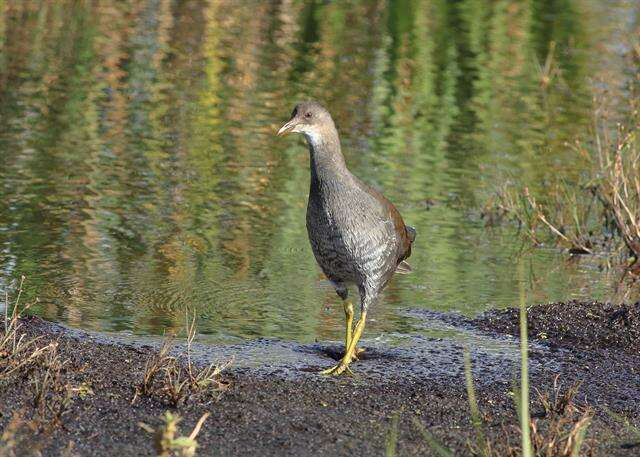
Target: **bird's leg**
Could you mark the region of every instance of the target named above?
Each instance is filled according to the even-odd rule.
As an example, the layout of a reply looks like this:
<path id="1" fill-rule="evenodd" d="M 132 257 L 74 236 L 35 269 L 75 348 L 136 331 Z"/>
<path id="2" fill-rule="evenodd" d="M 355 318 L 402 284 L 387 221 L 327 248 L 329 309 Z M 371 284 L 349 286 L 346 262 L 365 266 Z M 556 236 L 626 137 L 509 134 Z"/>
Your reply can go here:
<path id="1" fill-rule="evenodd" d="M 344 300 L 344 306 L 346 321 L 345 346 L 345 354 L 351 342 L 353 332 L 353 320 L 354 314 L 353 303 Z M 359 354 L 363 353 L 364 349 L 360 348 L 356 348 L 353 356 L 353 360 L 358 360 Z"/>
<path id="2" fill-rule="evenodd" d="M 357 350 L 356 346 L 360 339 L 364 330 L 366 322 L 366 318 L 367 312 L 363 311 L 360 318 L 355 326 L 354 331 L 349 347 L 345 356 L 349 354 L 352 358 L 356 354 Z"/>
<path id="3" fill-rule="evenodd" d="M 335 366 L 329 369 L 322 371 L 321 374 L 338 376 L 345 372 L 348 374 L 353 374 L 348 365 L 352 362 L 356 352 L 356 346 L 363 333 L 366 321 L 366 311 L 363 311 L 353 331 L 353 335 L 344 355 L 340 362 Z"/>
<path id="4" fill-rule="evenodd" d="M 349 301 L 344 301 L 344 307 L 346 322 L 345 345 L 345 354 L 351 342 L 353 332 L 353 321 L 354 313 L 353 304 Z"/>

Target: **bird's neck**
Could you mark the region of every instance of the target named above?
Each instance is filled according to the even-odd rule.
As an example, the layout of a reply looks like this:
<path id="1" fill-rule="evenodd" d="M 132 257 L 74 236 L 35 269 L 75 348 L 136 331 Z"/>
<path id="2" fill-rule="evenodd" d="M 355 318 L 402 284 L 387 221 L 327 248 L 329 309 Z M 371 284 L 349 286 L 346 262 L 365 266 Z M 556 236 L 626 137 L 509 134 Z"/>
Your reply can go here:
<path id="1" fill-rule="evenodd" d="M 336 128 L 331 128 L 317 134 L 305 134 L 309 146 L 310 156 L 311 186 L 326 187 L 327 181 L 338 179 L 342 176 L 349 176 L 349 172 L 346 166 L 343 154 L 342 155 L 339 137 Z"/>

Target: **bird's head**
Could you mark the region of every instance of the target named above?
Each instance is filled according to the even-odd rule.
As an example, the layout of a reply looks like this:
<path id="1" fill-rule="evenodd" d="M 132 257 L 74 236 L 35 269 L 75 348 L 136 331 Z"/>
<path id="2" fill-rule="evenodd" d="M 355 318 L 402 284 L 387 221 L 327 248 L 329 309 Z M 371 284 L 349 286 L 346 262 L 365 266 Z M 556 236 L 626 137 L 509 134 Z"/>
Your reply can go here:
<path id="1" fill-rule="evenodd" d="M 281 127 L 277 133 L 278 137 L 290 133 L 302 133 L 313 144 L 325 136 L 334 134 L 335 130 L 335 126 L 330 114 L 323 106 L 314 101 L 310 101 L 297 104 L 292 112 L 290 120 Z"/>

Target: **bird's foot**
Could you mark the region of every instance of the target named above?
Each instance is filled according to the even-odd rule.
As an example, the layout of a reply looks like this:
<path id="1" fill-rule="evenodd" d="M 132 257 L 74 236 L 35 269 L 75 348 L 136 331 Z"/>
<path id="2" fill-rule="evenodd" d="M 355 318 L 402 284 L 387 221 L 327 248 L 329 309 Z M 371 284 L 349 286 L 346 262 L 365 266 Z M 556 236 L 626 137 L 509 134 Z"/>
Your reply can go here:
<path id="1" fill-rule="evenodd" d="M 351 362 L 360 360 L 359 357 L 359 356 L 365 352 L 365 349 L 361 348 L 356 348 L 355 351 L 356 352 L 352 355 Z"/>
<path id="2" fill-rule="evenodd" d="M 366 310 L 362 310 L 360 319 L 353 330 L 352 335 L 348 324 L 347 329 L 345 354 L 337 365 L 321 372 L 324 375 L 338 376 L 345 373 L 351 376 L 354 375 L 349 366 L 352 361 L 357 358 L 357 354 L 363 351 L 357 351 L 357 344 L 361 337 L 366 321 Z"/>
<path id="3" fill-rule="evenodd" d="M 353 372 L 348 365 L 348 363 L 345 363 L 343 359 L 340 363 L 335 366 L 325 370 L 321 371 L 320 374 L 330 376 L 339 376 L 343 374 L 346 374 L 350 376 L 354 376 Z"/>

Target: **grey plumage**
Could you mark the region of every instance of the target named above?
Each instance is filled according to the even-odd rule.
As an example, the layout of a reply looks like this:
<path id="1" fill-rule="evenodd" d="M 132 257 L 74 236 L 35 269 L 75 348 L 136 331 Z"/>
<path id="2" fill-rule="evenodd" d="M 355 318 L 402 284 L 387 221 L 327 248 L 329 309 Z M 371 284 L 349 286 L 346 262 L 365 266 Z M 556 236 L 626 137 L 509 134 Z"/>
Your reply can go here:
<path id="1" fill-rule="evenodd" d="M 396 270 L 405 274 L 412 270 L 404 260 L 411 254 L 411 246 L 416 234 L 414 229 L 405 225 L 397 209 L 382 195 L 362 182 L 348 170 L 342 154 L 337 130 L 327 110 L 314 101 L 298 104 L 292 114 L 291 120 L 281 129 L 280 133 L 289 131 L 303 133 L 309 145 L 311 178 L 307 214 L 307 230 L 313 253 L 323 272 L 334 285 L 339 296 L 346 300 L 348 285 L 355 284 L 358 288 L 361 301 L 361 308 L 364 312 L 377 298 Z"/>

